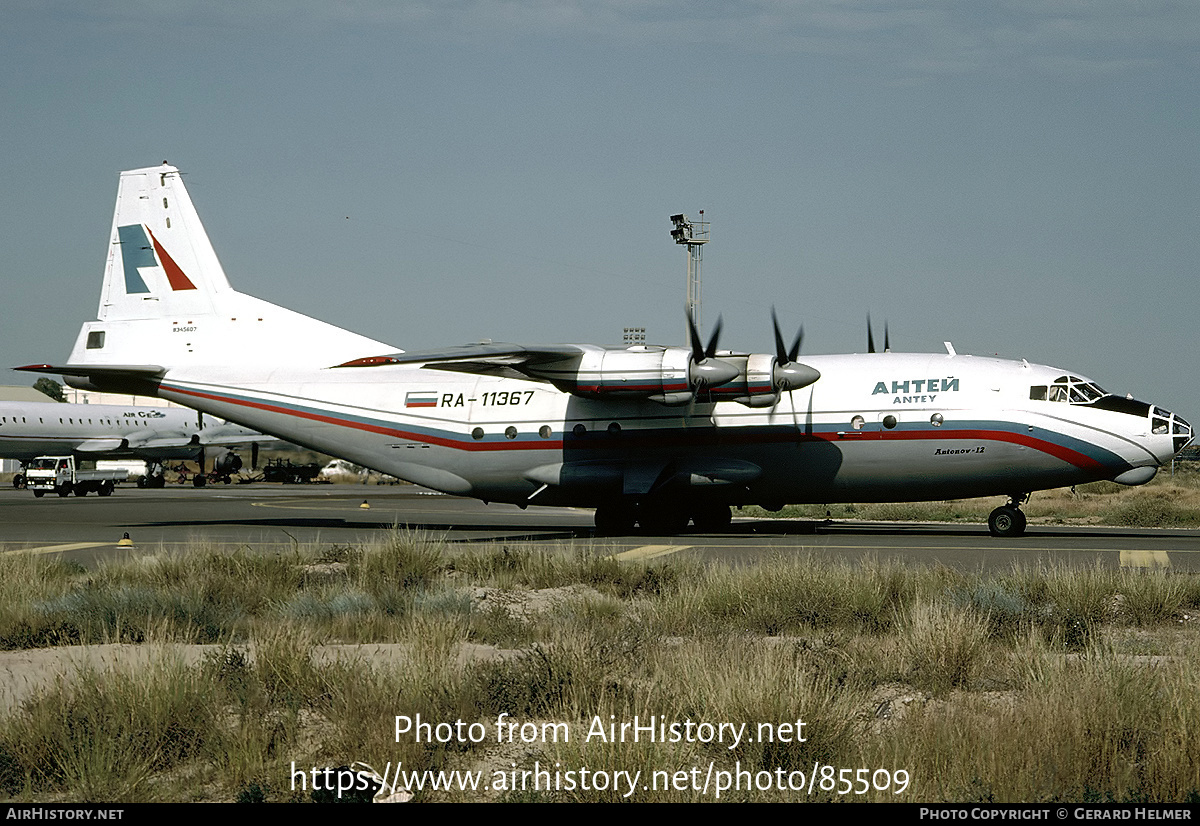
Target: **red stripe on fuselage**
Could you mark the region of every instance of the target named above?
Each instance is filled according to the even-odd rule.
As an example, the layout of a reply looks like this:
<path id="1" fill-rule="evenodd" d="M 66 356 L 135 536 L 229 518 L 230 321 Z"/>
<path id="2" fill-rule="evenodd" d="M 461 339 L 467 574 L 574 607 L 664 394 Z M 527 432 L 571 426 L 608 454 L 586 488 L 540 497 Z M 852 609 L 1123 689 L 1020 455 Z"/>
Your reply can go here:
<path id="1" fill-rule="evenodd" d="M 1027 435 L 997 430 L 900 431 L 892 432 L 854 431 L 856 435 L 848 439 L 836 432 L 785 434 L 773 426 L 765 432 L 752 432 L 761 428 L 724 429 L 714 427 L 691 429 L 667 437 L 660 431 L 644 434 L 624 429 L 618 437 L 608 437 L 606 431 L 588 431 L 596 440 L 591 442 L 586 435 L 571 449 L 629 449 L 647 445 L 663 447 L 766 443 L 790 443 L 808 441 L 854 441 L 869 440 L 919 441 L 923 440 L 944 441 L 978 440 L 1019 444 L 1053 456 L 1082 469 L 1092 471 L 1106 468 L 1102 463 L 1075 450 Z M 269 404 L 162 385 L 167 392 L 207 399 L 394 437 L 470 451 L 562 449 L 564 444 L 562 440 L 476 442 L 412 432 Z"/>

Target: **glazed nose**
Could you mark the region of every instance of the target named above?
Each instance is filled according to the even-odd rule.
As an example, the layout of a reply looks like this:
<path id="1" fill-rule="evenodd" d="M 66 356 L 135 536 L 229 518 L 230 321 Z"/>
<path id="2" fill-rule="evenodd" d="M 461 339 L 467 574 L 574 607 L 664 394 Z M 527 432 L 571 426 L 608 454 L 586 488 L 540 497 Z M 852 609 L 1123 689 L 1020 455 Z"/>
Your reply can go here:
<path id="1" fill-rule="evenodd" d="M 1181 417 L 1156 406 L 1151 409 L 1151 430 L 1154 435 L 1170 435 L 1172 439 L 1172 456 L 1177 454 L 1193 440 L 1194 434 L 1191 425 Z M 1168 456 L 1168 460 L 1172 457 Z"/>

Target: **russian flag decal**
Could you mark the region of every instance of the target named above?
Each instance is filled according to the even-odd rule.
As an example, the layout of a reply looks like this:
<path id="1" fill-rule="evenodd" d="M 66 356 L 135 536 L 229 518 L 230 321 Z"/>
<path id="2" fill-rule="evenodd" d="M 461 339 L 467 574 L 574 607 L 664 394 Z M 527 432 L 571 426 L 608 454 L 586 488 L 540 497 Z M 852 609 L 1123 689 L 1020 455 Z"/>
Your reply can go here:
<path id="1" fill-rule="evenodd" d="M 436 391 L 411 391 L 406 393 L 405 408 L 415 408 L 436 407 L 438 401 Z"/>

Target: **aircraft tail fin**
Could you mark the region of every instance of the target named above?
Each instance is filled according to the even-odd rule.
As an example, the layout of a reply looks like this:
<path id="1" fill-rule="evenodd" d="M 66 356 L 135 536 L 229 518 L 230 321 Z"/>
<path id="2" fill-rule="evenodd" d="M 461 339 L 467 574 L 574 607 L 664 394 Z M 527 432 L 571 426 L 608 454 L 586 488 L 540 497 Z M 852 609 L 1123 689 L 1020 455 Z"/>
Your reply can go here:
<path id="1" fill-rule="evenodd" d="M 164 313 L 205 314 L 214 312 L 222 294 L 230 292 L 230 286 L 176 168 L 165 164 L 161 166 L 121 172 L 99 308 L 97 317 L 102 321 L 158 318 Z"/>
<path id="2" fill-rule="evenodd" d="M 186 366 L 258 365 L 265 367 L 325 367 L 395 348 L 232 289 L 185 187 L 178 167 L 165 165 L 121 172 L 97 319 L 84 325 L 70 357 L 71 365 L 124 365 L 151 362 L 168 370 Z"/>

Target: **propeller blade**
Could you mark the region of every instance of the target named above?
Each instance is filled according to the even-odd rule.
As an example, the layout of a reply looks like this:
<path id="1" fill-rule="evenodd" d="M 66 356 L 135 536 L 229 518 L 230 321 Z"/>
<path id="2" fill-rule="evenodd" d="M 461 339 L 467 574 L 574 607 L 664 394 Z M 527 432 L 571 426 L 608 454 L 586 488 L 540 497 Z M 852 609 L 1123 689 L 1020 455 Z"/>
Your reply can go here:
<path id="1" fill-rule="evenodd" d="M 704 351 L 705 358 L 713 358 L 716 354 L 717 345 L 722 326 L 722 319 L 720 314 L 714 326 L 713 331 L 708 344 Z"/>
<path id="2" fill-rule="evenodd" d="M 868 312 L 867 317 L 867 329 L 868 353 L 874 354 L 876 351 L 872 333 L 870 316 Z"/>
<path id="3" fill-rule="evenodd" d="M 803 337 L 803 326 L 801 326 L 790 348 L 785 349 L 776 314 L 774 307 L 772 307 L 772 319 L 774 336 L 776 348 L 776 358 L 778 364 L 785 365 L 793 362 L 798 358 Z"/>
<path id="4" fill-rule="evenodd" d="M 252 442 L 252 470 L 258 470 L 259 448 L 259 442 Z"/>
<path id="5" fill-rule="evenodd" d="M 699 333 L 690 314 L 687 314 L 687 318 L 689 331 L 689 345 L 692 351 L 693 361 L 697 363 L 702 362 L 705 357 L 705 353 Z"/>
<path id="6" fill-rule="evenodd" d="M 804 333 L 803 328 L 802 324 L 787 354 L 789 363 L 795 361 L 799 356 Z"/>
<path id="7" fill-rule="evenodd" d="M 890 344 L 888 334 L 888 327 L 886 319 L 885 322 L 885 327 L 884 352 L 890 352 Z"/>
<path id="8" fill-rule="evenodd" d="M 788 351 L 785 349 L 777 318 L 776 312 L 773 306 L 771 312 L 776 350 L 776 359 L 780 364 L 787 363 L 788 359 Z"/>

